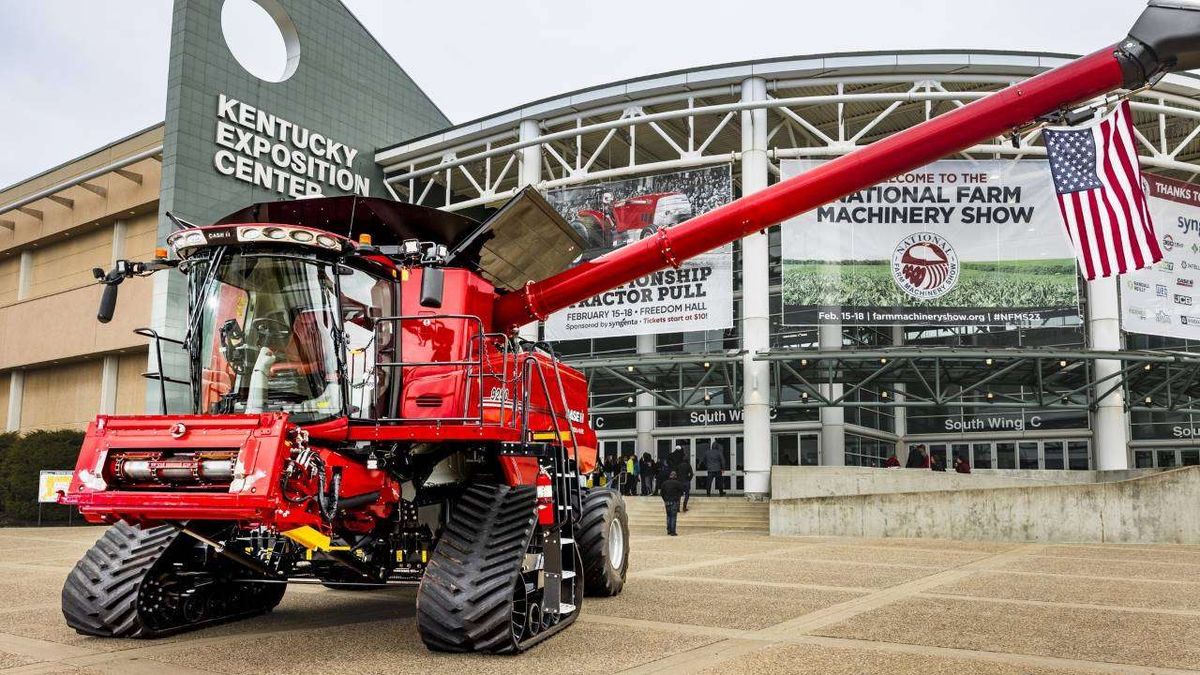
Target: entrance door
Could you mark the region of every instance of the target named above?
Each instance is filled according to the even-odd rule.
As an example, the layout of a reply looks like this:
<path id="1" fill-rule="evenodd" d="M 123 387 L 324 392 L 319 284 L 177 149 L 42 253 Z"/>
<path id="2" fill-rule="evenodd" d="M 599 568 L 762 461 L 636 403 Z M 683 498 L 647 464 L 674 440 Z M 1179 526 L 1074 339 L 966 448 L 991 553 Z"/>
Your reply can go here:
<path id="1" fill-rule="evenodd" d="M 719 445 L 722 458 L 723 472 L 720 478 L 720 485 L 712 485 L 712 492 L 723 488 L 726 492 L 741 493 L 744 489 L 744 449 L 742 437 L 736 436 L 695 437 L 691 456 L 692 464 L 696 472 L 693 491 L 707 490 L 709 486 L 705 458 L 712 447 Z"/>

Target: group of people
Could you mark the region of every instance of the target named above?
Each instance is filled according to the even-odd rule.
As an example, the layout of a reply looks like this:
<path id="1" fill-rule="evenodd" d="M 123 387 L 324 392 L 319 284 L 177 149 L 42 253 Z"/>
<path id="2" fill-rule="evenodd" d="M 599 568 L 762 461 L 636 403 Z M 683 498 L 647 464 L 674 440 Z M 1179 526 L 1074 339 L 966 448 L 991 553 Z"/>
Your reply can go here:
<path id="1" fill-rule="evenodd" d="M 640 494 L 644 496 L 661 495 L 667 513 L 667 533 L 672 536 L 677 536 L 677 518 L 679 513 L 687 511 L 693 478 L 699 470 L 705 473 L 706 494 L 711 496 L 713 489 L 717 490 L 720 496 L 725 496 L 724 472 L 727 460 L 725 449 L 719 442 L 713 442 L 698 459 L 695 471 L 686 453 L 681 446 L 676 446 L 666 458 L 658 460 L 645 451 L 640 459 L 633 453 L 627 453 L 619 457 L 611 456 L 604 460 L 601 467 L 604 483 L 619 490 L 623 495 L 634 496 Z"/>
<path id="2" fill-rule="evenodd" d="M 947 471 L 944 457 L 937 455 L 932 455 L 924 444 L 918 444 L 910 450 L 905 468 L 926 469 L 943 472 Z M 971 473 L 970 461 L 955 452 L 953 460 L 953 468 L 955 472 L 965 474 Z M 884 465 L 885 468 L 900 468 L 900 462 L 894 453 L 889 456 Z"/>

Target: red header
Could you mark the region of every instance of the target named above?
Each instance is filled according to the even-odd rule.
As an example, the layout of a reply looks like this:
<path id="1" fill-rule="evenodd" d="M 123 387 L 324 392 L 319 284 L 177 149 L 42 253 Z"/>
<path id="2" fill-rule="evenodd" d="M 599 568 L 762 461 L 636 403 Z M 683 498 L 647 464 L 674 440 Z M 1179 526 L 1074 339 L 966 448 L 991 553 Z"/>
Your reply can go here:
<path id="1" fill-rule="evenodd" d="M 1143 177 L 1149 186 L 1148 196 L 1162 199 L 1196 207 L 1200 207 L 1200 185 L 1193 184 L 1160 176 L 1143 173 Z"/>

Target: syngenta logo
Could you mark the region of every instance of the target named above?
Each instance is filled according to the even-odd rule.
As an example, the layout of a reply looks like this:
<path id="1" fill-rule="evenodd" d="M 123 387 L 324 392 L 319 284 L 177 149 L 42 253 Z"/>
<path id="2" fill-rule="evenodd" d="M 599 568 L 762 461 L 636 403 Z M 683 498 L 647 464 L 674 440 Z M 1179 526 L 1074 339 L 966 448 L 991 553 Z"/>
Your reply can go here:
<path id="1" fill-rule="evenodd" d="M 1177 218 L 1177 226 L 1183 234 L 1196 233 L 1200 233 L 1200 219 L 1192 218 L 1188 218 L 1181 216 Z"/>

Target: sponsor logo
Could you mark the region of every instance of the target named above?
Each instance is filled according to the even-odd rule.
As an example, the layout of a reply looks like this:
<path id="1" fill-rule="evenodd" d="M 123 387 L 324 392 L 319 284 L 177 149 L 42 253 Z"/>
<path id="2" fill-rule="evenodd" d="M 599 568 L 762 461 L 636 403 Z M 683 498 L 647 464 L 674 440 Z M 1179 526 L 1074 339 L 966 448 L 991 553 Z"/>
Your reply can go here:
<path id="1" fill-rule="evenodd" d="M 1163 261 L 1158 264 L 1160 270 L 1169 272 L 1174 271 L 1175 266 L 1173 262 Z M 1186 270 L 1188 267 L 1188 263 L 1185 261 L 1182 262 L 1183 266 Z"/>
<path id="2" fill-rule="evenodd" d="M 1129 313 L 1133 316 L 1137 318 L 1142 320 L 1146 320 L 1148 315 L 1146 309 L 1138 307 L 1134 307 L 1129 309 Z"/>
<path id="3" fill-rule="evenodd" d="M 1184 315 L 1180 317 L 1181 324 L 1191 326 L 1200 327 L 1200 317 Z"/>
<path id="4" fill-rule="evenodd" d="M 584 420 L 584 416 L 581 411 L 572 409 L 568 409 L 567 413 L 568 420 L 572 422 L 582 424 Z"/>
<path id="5" fill-rule="evenodd" d="M 1128 288 L 1133 291 L 1138 292 L 1149 292 L 1149 285 L 1147 282 L 1134 280 L 1128 280 Z"/>
<path id="6" fill-rule="evenodd" d="M 1164 311 L 1160 310 L 1156 312 L 1155 317 L 1156 322 L 1162 324 L 1170 324 L 1171 320 L 1170 315 Z"/>
<path id="7" fill-rule="evenodd" d="M 1179 262 L 1183 270 L 1200 270 L 1200 265 L 1188 262 L 1187 259 Z"/>
<path id="8" fill-rule="evenodd" d="M 1157 297 L 1161 297 L 1166 298 L 1169 294 L 1167 286 L 1162 284 L 1156 284 L 1155 288 Z"/>
<path id="9" fill-rule="evenodd" d="M 1183 287 L 1190 288 L 1194 287 L 1194 282 L 1192 278 L 1188 278 L 1178 277 L 1176 283 L 1177 285 Z"/>
<path id="10" fill-rule="evenodd" d="M 1179 305 L 1190 306 L 1192 305 L 1192 297 L 1187 295 L 1175 294 L 1174 297 L 1174 303 Z"/>
<path id="11" fill-rule="evenodd" d="M 1170 251 L 1179 246 L 1183 245 L 1177 242 L 1176 242 L 1170 234 L 1165 234 L 1162 238 L 1161 242 L 1162 246 L 1166 251 Z"/>
<path id="12" fill-rule="evenodd" d="M 894 249 L 892 257 L 892 272 L 895 283 L 909 296 L 922 300 L 935 299 L 951 291 L 959 280 L 960 266 L 957 254 L 952 245 L 943 236 L 930 232 L 916 232 L 902 239 Z"/>

